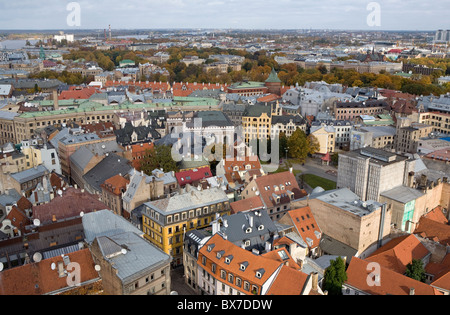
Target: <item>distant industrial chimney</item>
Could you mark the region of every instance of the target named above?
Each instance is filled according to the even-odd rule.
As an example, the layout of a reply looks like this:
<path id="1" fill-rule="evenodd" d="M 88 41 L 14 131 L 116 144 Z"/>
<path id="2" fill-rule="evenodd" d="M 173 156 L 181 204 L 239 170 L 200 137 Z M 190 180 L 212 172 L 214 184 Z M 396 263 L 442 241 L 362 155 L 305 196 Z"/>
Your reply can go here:
<path id="1" fill-rule="evenodd" d="M 113 39 L 112 38 L 111 25 L 109 25 L 109 40 Z"/>
<path id="2" fill-rule="evenodd" d="M 54 109 L 55 110 L 59 110 L 58 94 L 58 93 L 55 89 L 53 92 Z"/>

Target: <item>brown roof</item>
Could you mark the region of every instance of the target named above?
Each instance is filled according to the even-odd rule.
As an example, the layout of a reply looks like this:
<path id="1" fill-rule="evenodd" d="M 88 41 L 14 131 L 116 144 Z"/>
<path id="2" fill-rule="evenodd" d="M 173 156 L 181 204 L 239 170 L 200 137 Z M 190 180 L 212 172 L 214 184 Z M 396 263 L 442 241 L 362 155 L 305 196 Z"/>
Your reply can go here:
<path id="1" fill-rule="evenodd" d="M 347 279 L 346 284 L 372 295 L 410 295 L 410 288 L 414 288 L 416 295 L 443 295 L 438 291 L 429 285 L 405 276 L 382 266 L 380 267 L 379 282 L 379 286 L 370 284 L 373 284 L 366 280 L 373 275 L 374 269 L 368 267 L 369 261 L 362 260 L 356 257 L 353 257 L 347 270 Z"/>
<path id="2" fill-rule="evenodd" d="M 450 254 L 447 254 L 441 262 L 429 262 L 425 268 L 426 273 L 434 276 L 434 281 L 430 285 L 449 290 L 450 290 Z"/>
<path id="3" fill-rule="evenodd" d="M 199 251 L 198 260 L 198 264 L 214 275 L 212 271 L 212 264 L 215 264 L 217 267 L 215 275 L 220 278 L 220 270 L 225 270 L 227 274 L 231 273 L 236 277 L 242 278 L 242 283 L 247 280 L 252 285 L 257 285 L 259 289 L 258 294 L 261 294 L 262 285 L 266 283 L 269 279 L 276 271 L 280 266 L 279 262 L 262 256 L 256 255 L 251 252 L 244 249 L 223 238 L 223 237 L 218 234 L 214 234 L 210 239 Z M 235 284 L 227 283 L 236 290 L 243 291 L 243 287 L 237 287 Z M 233 257 L 230 263 L 225 262 L 225 257 Z M 202 257 L 208 258 L 205 266 L 202 262 Z M 245 263 L 246 267 L 243 271 L 240 265 Z M 261 277 L 257 278 L 257 271 L 261 272 Z M 218 253 L 222 253 L 221 258 L 218 258 Z M 214 247 L 209 251 L 211 244 Z"/>
<path id="4" fill-rule="evenodd" d="M 22 196 L 17 202 L 17 206 L 20 210 L 24 210 L 31 209 L 33 205 L 28 199 Z"/>
<path id="5" fill-rule="evenodd" d="M 428 250 L 415 236 L 411 234 L 396 238 L 386 244 L 377 250 L 365 260 L 378 263 L 382 266 L 398 273 L 404 274 L 406 270 L 406 266 L 414 259 L 421 259 L 430 253 Z"/>
<path id="6" fill-rule="evenodd" d="M 306 191 L 301 190 L 295 177 L 294 174 L 288 171 L 288 172 L 277 173 L 259 177 L 255 180 L 259 190 L 261 196 L 265 204 L 269 208 L 274 207 L 280 204 L 288 204 L 291 200 L 288 191 L 292 192 L 294 195 L 294 199 L 298 199 L 303 197 L 307 195 Z M 280 196 L 280 202 L 277 204 L 276 200 L 274 199 L 274 195 Z"/>
<path id="7" fill-rule="evenodd" d="M 67 282 L 68 276 L 59 277 L 58 271 L 58 267 L 52 271 L 52 262 L 57 266 L 59 263 L 63 262 L 63 258 L 59 255 L 55 257 L 43 260 L 38 263 L 32 263 L 6 270 L 0 273 L 0 295 L 41 295 L 46 294 L 60 290 L 70 289 Z M 75 262 L 79 264 L 81 269 L 80 278 L 80 283 L 82 284 L 88 281 L 99 279 L 98 273 L 94 268 L 95 265 L 89 249 L 84 249 L 79 251 L 67 254 L 71 262 Z M 74 272 L 73 268 L 67 272 Z M 65 269 L 68 266 L 63 265 Z"/>
<path id="8" fill-rule="evenodd" d="M 434 241 L 446 246 L 450 245 L 450 225 L 444 224 L 425 217 L 421 217 L 415 229 L 414 234 L 419 234 L 421 237 L 434 240 Z"/>
<path id="9" fill-rule="evenodd" d="M 280 271 L 267 293 L 267 295 L 300 295 L 302 292 L 308 279 L 308 275 L 306 273 L 284 266 L 283 266 Z"/>
<path id="10" fill-rule="evenodd" d="M 53 221 L 53 219 L 60 220 L 79 216 L 81 212 L 87 213 L 99 210 L 109 209 L 105 204 L 99 201 L 97 196 L 72 188 L 68 188 L 63 194 L 62 196 L 56 195 L 54 199 L 50 203 L 33 207 L 33 219 L 39 219 L 43 223 L 48 223 Z"/>
<path id="11" fill-rule="evenodd" d="M 231 211 L 232 214 L 235 214 L 239 212 L 256 210 L 261 209 L 264 207 L 264 206 L 259 196 L 249 198 L 230 203 Z"/>
<path id="12" fill-rule="evenodd" d="M 130 181 L 120 175 L 116 175 L 106 180 L 105 181 L 101 186 L 102 187 L 116 195 L 119 196 L 122 194 L 122 190 L 126 190 L 127 186 L 128 185 Z"/>
<path id="13" fill-rule="evenodd" d="M 289 211 L 288 214 L 301 237 L 307 244 L 309 248 L 314 248 L 318 247 L 321 239 L 322 232 L 315 219 L 309 206 Z M 309 239 L 313 243 L 307 243 Z"/>
<path id="14" fill-rule="evenodd" d="M 448 220 L 445 216 L 442 210 L 442 208 L 443 207 L 439 206 L 438 207 L 434 209 L 425 215 L 424 216 L 424 217 L 442 224 L 448 224 L 449 221 Z"/>
<path id="15" fill-rule="evenodd" d="M 7 219 L 11 221 L 11 224 L 23 233 L 25 232 L 25 228 L 26 226 L 31 224 L 31 220 L 27 217 L 24 211 L 15 206 L 14 205 L 6 218 Z"/>

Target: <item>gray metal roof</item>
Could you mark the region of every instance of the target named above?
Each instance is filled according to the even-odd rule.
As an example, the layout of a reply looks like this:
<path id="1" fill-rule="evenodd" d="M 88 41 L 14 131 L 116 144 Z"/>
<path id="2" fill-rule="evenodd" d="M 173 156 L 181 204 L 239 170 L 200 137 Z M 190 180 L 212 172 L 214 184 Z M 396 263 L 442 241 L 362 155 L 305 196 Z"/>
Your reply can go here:
<path id="1" fill-rule="evenodd" d="M 145 203 L 148 207 L 164 215 L 167 215 L 206 206 L 228 201 L 229 199 L 225 192 L 219 188 L 211 188 L 203 190 L 198 190 L 187 185 L 187 189 L 184 193 L 172 196 L 172 197 Z"/>
<path id="2" fill-rule="evenodd" d="M 84 230 L 86 242 L 91 243 L 95 240 L 96 237 L 105 236 L 111 236 L 122 233 L 127 232 L 133 232 L 143 236 L 143 232 L 138 229 L 124 218 L 115 214 L 109 210 L 101 210 L 101 211 L 86 213 L 82 218 L 82 222 Z"/>
<path id="3" fill-rule="evenodd" d="M 31 168 L 27 170 L 13 174 L 10 175 L 13 179 L 22 184 L 29 181 L 42 176 L 46 173 L 49 173 L 49 171 L 44 165 L 40 165 L 34 168 Z"/>
<path id="4" fill-rule="evenodd" d="M 105 258 L 112 264 L 117 273 L 118 278 L 121 279 L 123 284 L 127 284 L 136 280 L 167 263 L 171 262 L 171 257 L 135 233 L 129 232 L 108 236 L 102 236 L 97 238 L 100 249 Z"/>
<path id="5" fill-rule="evenodd" d="M 382 192 L 381 195 L 402 203 L 405 204 L 414 200 L 424 195 L 421 191 L 408 187 L 404 186 L 400 186 L 390 190 Z"/>

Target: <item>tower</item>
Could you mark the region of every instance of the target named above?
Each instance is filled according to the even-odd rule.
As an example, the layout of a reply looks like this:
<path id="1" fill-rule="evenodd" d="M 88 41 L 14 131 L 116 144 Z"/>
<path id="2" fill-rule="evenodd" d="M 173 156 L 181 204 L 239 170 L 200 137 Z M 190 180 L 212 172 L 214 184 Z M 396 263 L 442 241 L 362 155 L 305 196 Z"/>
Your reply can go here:
<path id="1" fill-rule="evenodd" d="M 109 24 L 109 40 L 113 39 L 112 38 L 111 24 L 110 26 Z"/>
<path id="2" fill-rule="evenodd" d="M 40 50 L 40 58 L 41 60 L 45 60 L 46 58 L 46 56 L 42 45 L 41 43 Z"/>
<path id="3" fill-rule="evenodd" d="M 274 69 L 272 68 L 271 74 L 270 74 L 268 79 L 265 82 L 265 86 L 268 88 L 268 92 L 271 93 L 281 96 L 281 83 L 282 83 Z"/>

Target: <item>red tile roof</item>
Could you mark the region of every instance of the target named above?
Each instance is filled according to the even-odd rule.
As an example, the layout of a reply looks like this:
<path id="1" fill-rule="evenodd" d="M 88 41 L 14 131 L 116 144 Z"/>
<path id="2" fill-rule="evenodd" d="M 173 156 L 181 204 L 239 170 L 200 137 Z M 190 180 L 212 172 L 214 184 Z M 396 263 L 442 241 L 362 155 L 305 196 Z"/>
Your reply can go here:
<path id="1" fill-rule="evenodd" d="M 204 167 L 196 169 L 179 172 L 175 174 L 175 176 L 177 180 L 179 185 L 182 187 L 188 184 L 190 184 L 196 181 L 212 177 L 212 173 L 209 166 L 205 167 Z"/>
<path id="2" fill-rule="evenodd" d="M 379 282 L 380 286 L 371 285 L 370 281 L 366 281 L 373 275 L 374 269 L 368 267 L 369 261 L 362 260 L 353 256 L 347 270 L 347 279 L 346 284 L 372 295 L 410 295 L 410 288 L 414 288 L 416 295 L 443 295 L 439 291 L 429 285 L 405 276 L 382 266 L 380 267 Z"/>
<path id="3" fill-rule="evenodd" d="M 288 204 L 291 200 L 288 191 L 294 194 L 294 199 L 298 199 L 303 197 L 307 195 L 306 191 L 301 190 L 295 177 L 294 174 L 288 171 L 286 172 L 271 174 L 265 176 L 261 176 L 255 179 L 257 185 L 261 196 L 265 204 L 268 208 L 275 207 L 280 204 Z M 274 195 L 280 196 L 280 201 L 277 205 Z"/>
<path id="4" fill-rule="evenodd" d="M 306 273 L 284 266 L 283 266 L 280 271 L 267 293 L 267 295 L 301 295 L 304 289 L 306 283 L 308 279 L 308 275 Z"/>
<path id="5" fill-rule="evenodd" d="M 69 90 L 61 92 L 61 93 L 58 98 L 59 100 L 78 99 L 89 99 L 92 95 L 96 93 L 97 89 L 98 88 L 92 87 L 87 87 L 83 88 L 75 87 L 71 87 Z"/>
<path id="6" fill-rule="evenodd" d="M 447 254 L 441 262 L 429 262 L 425 268 L 426 273 L 434 276 L 434 281 L 430 284 L 433 286 L 444 289 L 450 291 L 450 254 Z"/>
<path id="7" fill-rule="evenodd" d="M 319 246 L 320 241 L 322 234 L 322 232 L 315 219 L 309 206 L 297 209 L 288 211 L 287 215 L 290 217 L 297 231 L 308 246 L 310 248 L 315 248 Z"/>
<path id="8" fill-rule="evenodd" d="M 105 204 L 99 201 L 98 196 L 72 188 L 67 188 L 67 189 L 62 196 L 56 195 L 54 199 L 50 203 L 33 207 L 33 219 L 39 219 L 42 224 L 52 222 L 54 218 L 59 221 L 65 219 L 79 216 L 81 212 L 87 213 L 99 210 L 109 209 Z"/>
<path id="9" fill-rule="evenodd" d="M 13 206 L 11 210 L 7 216 L 6 215 L 6 219 L 10 220 L 12 225 L 18 229 L 21 233 L 25 233 L 25 228 L 26 226 L 31 224 L 31 220 L 27 217 L 24 211 L 15 206 Z"/>
<path id="10" fill-rule="evenodd" d="M 232 215 L 240 212 L 258 210 L 263 208 L 264 206 L 260 197 L 258 196 L 257 196 L 245 199 L 230 203 L 231 211 Z"/>
<path id="11" fill-rule="evenodd" d="M 421 217 L 413 234 L 417 234 L 424 238 L 431 239 L 445 246 L 450 246 L 450 225 L 444 224 L 431 219 L 425 217 Z"/>
<path id="12" fill-rule="evenodd" d="M 425 215 L 424 217 L 442 224 L 448 224 L 449 221 L 448 220 L 445 216 L 442 210 L 442 208 L 443 207 L 439 206 L 438 207 L 434 209 Z"/>
<path id="13" fill-rule="evenodd" d="M 116 175 L 106 180 L 105 181 L 101 186 L 103 188 L 109 191 L 118 196 L 122 195 L 122 191 L 125 191 L 130 181 L 122 176 L 120 175 Z"/>
<path id="14" fill-rule="evenodd" d="M 383 246 L 370 255 L 366 260 L 372 262 L 377 262 L 382 266 L 398 273 L 404 274 L 406 270 L 406 266 L 414 259 L 422 259 L 429 254 L 428 249 L 412 234 L 410 235 L 402 236 L 394 239 Z"/>
<path id="15" fill-rule="evenodd" d="M 59 277 L 58 269 L 52 270 L 53 263 L 57 266 L 64 260 L 60 255 L 52 258 L 46 259 L 38 263 L 32 263 L 6 270 L 0 273 L 0 295 L 41 295 L 50 293 L 61 290 L 72 289 L 67 282 L 68 276 Z M 84 249 L 79 251 L 67 254 L 71 262 L 78 263 L 81 269 L 80 276 L 80 284 L 90 281 L 99 279 L 98 272 L 94 270 L 95 265 L 89 249 Z M 73 268 L 67 272 L 74 272 Z M 63 264 L 64 268 L 68 267 Z"/>

